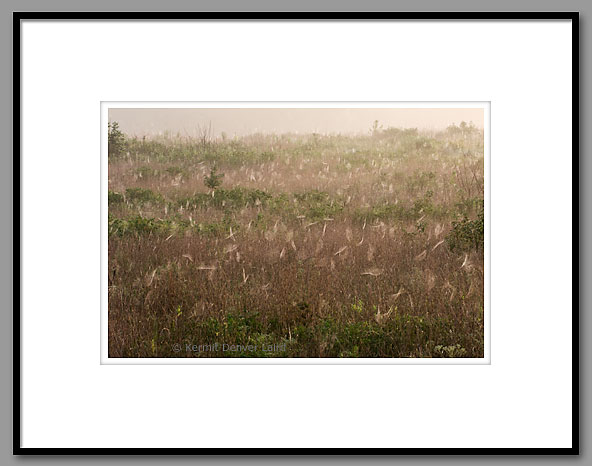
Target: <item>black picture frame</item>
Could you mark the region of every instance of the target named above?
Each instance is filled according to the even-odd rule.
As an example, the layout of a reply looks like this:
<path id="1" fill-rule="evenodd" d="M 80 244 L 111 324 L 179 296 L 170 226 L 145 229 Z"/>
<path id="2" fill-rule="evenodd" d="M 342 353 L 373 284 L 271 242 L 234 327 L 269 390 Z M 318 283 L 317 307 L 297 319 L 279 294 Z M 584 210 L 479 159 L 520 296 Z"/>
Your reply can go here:
<path id="1" fill-rule="evenodd" d="M 580 126 L 579 110 L 579 12 L 339 12 L 294 12 L 222 13 L 200 12 L 13 12 L 13 207 L 16 214 L 13 227 L 14 247 L 20 253 L 13 258 L 13 292 L 14 296 L 13 323 L 13 455 L 231 455 L 235 456 L 254 455 L 546 455 L 578 455 L 580 450 L 579 381 L 579 290 L 579 211 L 579 148 Z M 110 20 L 192 20 L 211 21 L 220 20 L 251 21 L 255 20 L 276 21 L 297 21 L 301 20 L 342 21 L 458 20 L 462 21 L 529 20 L 572 20 L 572 192 L 572 275 L 572 444 L 571 448 L 324 448 L 27 448 L 21 447 L 21 265 L 21 155 L 21 84 L 21 24 L 22 20 Z"/>

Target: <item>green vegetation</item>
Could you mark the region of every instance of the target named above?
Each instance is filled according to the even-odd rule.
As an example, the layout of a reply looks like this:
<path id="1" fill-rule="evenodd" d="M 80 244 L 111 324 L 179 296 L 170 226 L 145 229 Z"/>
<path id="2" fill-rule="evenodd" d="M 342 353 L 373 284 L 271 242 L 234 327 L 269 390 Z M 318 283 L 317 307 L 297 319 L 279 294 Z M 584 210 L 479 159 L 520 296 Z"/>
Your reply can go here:
<path id="1" fill-rule="evenodd" d="M 177 201 L 178 205 L 187 209 L 196 209 L 219 208 L 227 210 L 242 208 L 250 204 L 253 205 L 268 201 L 272 196 L 264 191 L 256 189 L 252 189 L 236 187 L 228 190 L 222 189 L 216 190 L 213 194 L 199 193 L 186 198 L 182 198 Z"/>
<path id="2" fill-rule="evenodd" d="M 163 201 L 163 197 L 159 194 L 154 192 L 149 189 L 139 188 L 127 188 L 125 192 L 125 197 L 128 202 L 139 204 L 148 203 L 159 203 Z"/>
<path id="3" fill-rule="evenodd" d="M 477 218 L 473 220 L 468 219 L 466 215 L 461 220 L 452 222 L 452 229 L 446 238 L 451 251 L 459 251 L 463 252 L 472 250 L 483 251 L 484 245 L 484 207 L 482 202 Z"/>
<path id="4" fill-rule="evenodd" d="M 123 195 L 121 193 L 110 191 L 108 191 L 108 205 L 110 206 L 123 203 L 125 199 Z"/>
<path id="5" fill-rule="evenodd" d="M 339 321 L 331 317 L 308 323 L 287 324 L 275 319 L 266 319 L 258 313 L 245 311 L 225 313 L 219 316 L 196 320 L 188 316 L 181 306 L 177 306 L 163 316 L 154 314 L 148 316 L 156 330 L 165 322 L 168 330 L 155 332 L 152 339 L 125 349 L 122 357 L 259 357 L 336 358 L 359 357 L 367 358 L 396 357 L 402 358 L 419 357 L 447 358 L 456 357 L 475 357 L 483 352 L 483 339 L 473 330 L 481 325 L 479 319 L 471 317 L 459 326 L 456 321 L 443 317 L 420 317 L 412 315 L 396 314 L 387 322 L 380 324 L 373 320 Z M 241 351 L 234 349 L 239 346 L 251 348 Z"/>
<path id="6" fill-rule="evenodd" d="M 204 184 L 210 189 L 214 190 L 222 184 L 222 179 L 225 175 L 222 173 L 218 173 L 215 165 L 210 170 L 210 174 L 204 177 Z"/>
<path id="7" fill-rule="evenodd" d="M 109 158 L 113 157 L 117 157 L 122 155 L 126 147 L 126 138 L 119 128 L 119 125 L 116 121 L 108 124 L 108 154 Z"/>

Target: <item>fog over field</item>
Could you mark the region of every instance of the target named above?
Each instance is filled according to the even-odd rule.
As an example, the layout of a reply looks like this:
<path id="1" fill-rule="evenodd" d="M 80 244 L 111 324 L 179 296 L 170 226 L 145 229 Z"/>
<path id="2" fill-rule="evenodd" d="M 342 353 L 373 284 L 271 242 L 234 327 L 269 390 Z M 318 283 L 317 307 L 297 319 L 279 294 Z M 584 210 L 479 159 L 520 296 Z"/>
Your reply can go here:
<path id="1" fill-rule="evenodd" d="M 482 109 L 283 109 L 112 109 L 108 129 L 108 312 L 109 356 L 113 358 L 274 357 L 287 358 L 484 358 L 485 285 L 484 134 Z"/>
<path id="2" fill-rule="evenodd" d="M 375 120 L 385 127 L 399 127 L 432 130 L 441 130 L 453 124 L 464 122 L 471 122 L 478 128 L 483 128 L 484 112 L 479 108 L 236 108 L 232 109 L 212 108 L 122 108 L 109 110 L 109 120 L 118 122 L 123 133 L 134 136 L 153 135 L 166 132 L 179 133 L 183 136 L 198 136 L 198 128 L 211 125 L 213 136 L 218 137 L 223 132 L 230 136 L 242 136 L 254 133 L 339 133 L 344 134 L 367 133 Z"/>

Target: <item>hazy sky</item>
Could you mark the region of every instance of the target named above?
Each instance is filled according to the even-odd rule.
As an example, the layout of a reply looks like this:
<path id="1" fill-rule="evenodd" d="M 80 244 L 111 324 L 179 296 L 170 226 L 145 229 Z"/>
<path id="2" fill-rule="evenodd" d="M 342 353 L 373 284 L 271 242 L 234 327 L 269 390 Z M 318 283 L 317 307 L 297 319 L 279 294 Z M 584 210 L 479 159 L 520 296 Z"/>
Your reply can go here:
<path id="1" fill-rule="evenodd" d="M 194 136 L 198 135 L 198 127 L 205 127 L 211 123 L 214 137 L 224 132 L 229 136 L 240 136 L 257 132 L 270 133 L 296 132 L 301 133 L 367 133 L 375 120 L 385 127 L 416 127 L 422 129 L 442 129 L 453 123 L 458 124 L 462 121 L 472 122 L 479 127 L 483 127 L 484 113 L 483 109 L 467 108 L 301 108 L 191 108 L 118 108 L 109 110 L 109 120 L 119 122 L 121 130 L 129 135 L 151 135 L 166 131 L 176 134 Z"/>

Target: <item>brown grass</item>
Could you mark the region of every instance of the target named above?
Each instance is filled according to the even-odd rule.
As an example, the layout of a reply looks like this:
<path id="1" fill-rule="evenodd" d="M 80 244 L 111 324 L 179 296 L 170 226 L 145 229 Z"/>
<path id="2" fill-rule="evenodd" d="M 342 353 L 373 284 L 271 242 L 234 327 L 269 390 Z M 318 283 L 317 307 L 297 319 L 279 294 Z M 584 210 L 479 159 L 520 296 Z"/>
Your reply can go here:
<path id="1" fill-rule="evenodd" d="M 483 310 L 484 264 L 482 248 L 451 248 L 449 234 L 456 220 L 476 217 L 476 206 L 483 197 L 483 133 L 474 129 L 463 134 L 453 131 L 431 134 L 396 132 L 357 137 L 333 136 L 255 136 L 236 142 L 217 141 L 202 146 L 192 141 L 128 141 L 129 153 L 109 159 L 109 191 L 123 194 L 126 200 L 110 204 L 109 271 L 109 357 L 483 357 Z M 216 343 L 258 346 L 253 352 L 191 351 L 191 345 L 208 345 Z M 202 183 L 214 162 L 224 175 L 222 187 L 213 194 Z M 128 188 L 146 188 L 161 197 L 137 203 L 125 195 Z M 150 228 L 139 228 L 135 216 L 154 220 Z M 269 199 L 249 198 L 254 189 L 267 192 Z M 279 351 L 263 352 L 262 348 L 283 344 Z M 233 143 L 244 152 L 230 158 Z M 195 206 L 182 201 L 202 194 Z M 231 194 L 231 188 L 244 188 Z"/>

